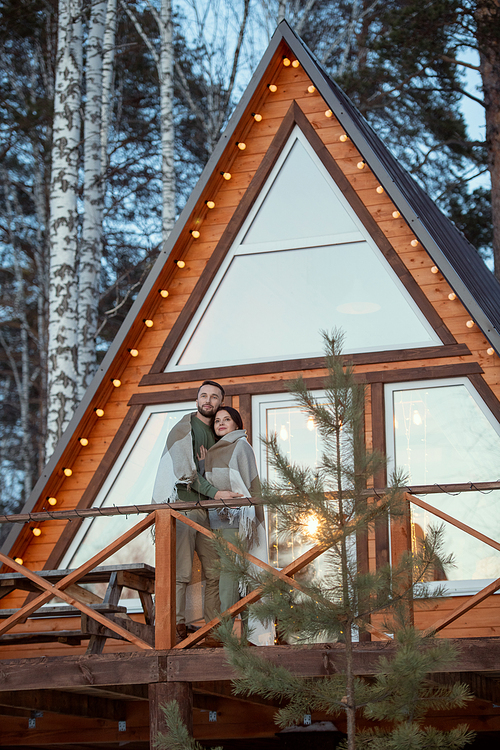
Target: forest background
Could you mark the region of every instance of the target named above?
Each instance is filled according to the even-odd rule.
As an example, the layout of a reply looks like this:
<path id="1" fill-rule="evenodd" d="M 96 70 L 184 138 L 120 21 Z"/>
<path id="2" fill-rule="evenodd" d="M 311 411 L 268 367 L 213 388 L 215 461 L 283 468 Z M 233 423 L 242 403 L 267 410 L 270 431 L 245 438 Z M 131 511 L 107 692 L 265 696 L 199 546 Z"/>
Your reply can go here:
<path id="1" fill-rule="evenodd" d="M 0 512 L 13 512 L 23 505 L 132 303 L 280 21 L 286 19 L 349 96 L 400 161 L 437 202 L 500 277 L 500 0 L 174 0 L 1 0 L 0 13 Z M 475 106 L 474 129 L 465 115 L 467 102 Z"/>

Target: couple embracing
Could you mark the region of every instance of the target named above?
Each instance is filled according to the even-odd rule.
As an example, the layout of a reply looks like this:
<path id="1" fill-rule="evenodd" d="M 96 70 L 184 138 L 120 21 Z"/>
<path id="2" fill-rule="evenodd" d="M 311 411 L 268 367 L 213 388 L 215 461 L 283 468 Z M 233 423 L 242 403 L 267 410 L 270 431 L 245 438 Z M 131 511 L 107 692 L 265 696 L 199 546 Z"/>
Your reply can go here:
<path id="1" fill-rule="evenodd" d="M 195 502 L 211 499 L 226 501 L 258 496 L 261 492 L 254 452 L 247 440 L 240 413 L 231 407 L 223 406 L 224 388 L 214 381 L 205 381 L 199 388 L 196 403 L 197 411 L 182 418 L 170 431 L 160 461 L 153 493 L 153 502 L 160 503 L 179 501 Z M 217 555 L 210 539 L 183 523 L 178 523 L 176 538 L 176 617 L 178 642 L 187 636 L 186 609 L 186 592 L 191 578 L 194 550 L 198 553 L 205 581 L 204 618 L 207 623 L 239 599 L 238 584 L 230 575 L 216 571 Z M 236 534 L 254 544 L 262 543 L 265 538 L 263 506 L 246 506 L 241 508 L 206 509 L 198 506 L 184 514 L 203 527 L 220 530 L 227 541 L 234 541 Z"/>

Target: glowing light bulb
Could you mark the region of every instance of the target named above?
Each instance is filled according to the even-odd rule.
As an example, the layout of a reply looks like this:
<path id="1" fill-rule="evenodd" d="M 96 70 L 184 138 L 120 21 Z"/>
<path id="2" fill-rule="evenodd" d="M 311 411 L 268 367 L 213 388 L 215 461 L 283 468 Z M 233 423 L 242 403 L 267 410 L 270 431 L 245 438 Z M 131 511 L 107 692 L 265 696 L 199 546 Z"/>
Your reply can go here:
<path id="1" fill-rule="evenodd" d="M 153 327 L 154 323 L 153 320 L 149 319 L 144 319 L 144 321 L 143 321 L 146 326 L 146 327 L 150 328 Z"/>
<path id="2" fill-rule="evenodd" d="M 365 168 L 365 166 L 366 166 L 364 161 L 361 161 L 357 163 L 357 168 L 361 170 Z"/>
<path id="3" fill-rule="evenodd" d="M 236 144 L 239 149 L 243 151 L 244 150 L 246 149 L 246 143 L 242 142 L 237 142 Z"/>
<path id="4" fill-rule="evenodd" d="M 400 213 L 400 212 L 396 210 L 392 213 L 392 217 L 395 219 L 399 218 L 401 214 Z"/>
<path id="5" fill-rule="evenodd" d="M 469 328 L 472 328 L 474 326 L 474 322 L 473 320 L 469 320 L 466 322 L 466 326 Z"/>
<path id="6" fill-rule="evenodd" d="M 288 432 L 285 426 L 286 425 L 282 425 L 280 431 L 280 436 L 281 440 L 286 441 L 288 438 Z"/>
<path id="7" fill-rule="evenodd" d="M 415 409 L 413 413 L 413 423 L 416 425 L 421 425 L 422 423 L 422 419 L 420 413 Z"/>
<path id="8" fill-rule="evenodd" d="M 139 355 L 139 351 L 137 349 L 133 348 L 128 350 L 131 356 L 135 358 L 136 357 Z"/>
<path id="9" fill-rule="evenodd" d="M 448 298 L 451 302 L 452 301 L 456 299 L 456 294 L 454 292 L 450 292 L 452 293 L 448 294 Z"/>
<path id="10" fill-rule="evenodd" d="M 23 559 L 19 557 L 14 558 L 14 560 L 17 564 L 22 565 L 23 565 Z"/>
<path id="11" fill-rule="evenodd" d="M 177 266 L 182 269 L 183 268 L 184 268 L 186 264 L 185 261 L 181 260 L 176 260 L 178 261 L 175 261 Z"/>
<path id="12" fill-rule="evenodd" d="M 435 274 L 439 273 L 439 271 L 438 267 L 434 265 L 431 269 L 431 273 Z"/>
<path id="13" fill-rule="evenodd" d="M 307 428 L 309 431 L 313 431 L 315 429 L 315 425 L 314 418 L 311 416 L 310 415 L 306 423 Z"/>
<path id="14" fill-rule="evenodd" d="M 315 92 L 316 89 L 314 85 L 309 85 L 307 91 L 311 94 Z"/>
<path id="15" fill-rule="evenodd" d="M 48 497 L 47 502 L 48 500 L 49 505 L 54 506 L 57 504 L 57 499 L 54 497 Z"/>
<path id="16" fill-rule="evenodd" d="M 304 527 L 304 531 L 306 535 L 310 537 L 314 537 L 317 533 L 319 529 L 319 520 L 314 514 L 310 514 L 305 518 L 303 523 Z"/>
<path id="17" fill-rule="evenodd" d="M 348 140 L 348 136 L 344 133 L 340 135 L 339 140 L 342 142 L 346 142 Z"/>
<path id="18" fill-rule="evenodd" d="M 325 111 L 325 115 L 327 118 L 331 118 L 333 115 L 333 113 L 331 109 L 329 109 Z"/>
<path id="19" fill-rule="evenodd" d="M 259 122 L 262 121 L 263 118 L 261 114 L 259 113 L 253 113 L 252 115 L 255 121 Z"/>
<path id="20" fill-rule="evenodd" d="M 268 84 L 268 88 L 272 93 L 276 92 L 278 87 L 277 86 L 276 84 Z"/>
<path id="21" fill-rule="evenodd" d="M 291 61 L 288 57 L 284 57 L 283 60 L 283 64 L 286 68 L 287 67 L 291 65 Z"/>
<path id="22" fill-rule="evenodd" d="M 208 200 L 204 202 L 207 206 L 207 208 L 211 209 L 215 208 L 215 202 L 212 200 Z"/>
<path id="23" fill-rule="evenodd" d="M 32 529 L 32 533 L 35 537 L 39 537 L 40 536 L 42 532 L 40 528 L 36 527 L 35 527 L 33 528 Z"/>
<path id="24" fill-rule="evenodd" d="M 225 180 L 229 181 L 231 179 L 232 175 L 228 172 L 221 172 L 221 174 Z"/>
<path id="25" fill-rule="evenodd" d="M 197 230 L 191 230 L 191 234 L 194 239 L 198 239 L 200 236 L 200 232 Z"/>
<path id="26" fill-rule="evenodd" d="M 416 247 L 419 244 L 417 239 L 413 239 L 410 244 L 411 244 L 412 247 Z"/>
<path id="27" fill-rule="evenodd" d="M 380 194 L 382 194 L 384 192 L 384 188 L 383 187 L 379 185 L 376 189 L 376 192 Z"/>
<path id="28" fill-rule="evenodd" d="M 86 446 L 89 444 L 89 440 L 87 438 L 83 437 L 78 439 L 80 440 L 79 441 L 82 446 Z"/>
<path id="29" fill-rule="evenodd" d="M 73 472 L 71 468 L 63 468 L 63 472 L 66 477 L 70 477 L 71 476 Z"/>
<path id="30" fill-rule="evenodd" d="M 490 356 L 492 356 L 495 352 L 493 347 L 489 347 L 487 350 L 487 354 Z"/>
<path id="31" fill-rule="evenodd" d="M 292 60 L 292 67 L 297 68 L 301 65 L 300 64 L 298 60 L 294 60 L 293 62 Z"/>
<path id="32" fill-rule="evenodd" d="M 102 417 L 104 414 L 104 410 L 101 408 L 98 407 L 94 409 L 95 412 L 98 417 Z"/>
<path id="33" fill-rule="evenodd" d="M 169 294 L 168 290 L 164 289 L 160 289 L 159 291 L 160 295 L 164 298 L 166 298 L 170 295 Z"/>
<path id="34" fill-rule="evenodd" d="M 121 386 L 121 380 L 120 380 L 117 378 L 113 379 L 112 378 L 112 382 L 113 386 L 117 388 Z"/>

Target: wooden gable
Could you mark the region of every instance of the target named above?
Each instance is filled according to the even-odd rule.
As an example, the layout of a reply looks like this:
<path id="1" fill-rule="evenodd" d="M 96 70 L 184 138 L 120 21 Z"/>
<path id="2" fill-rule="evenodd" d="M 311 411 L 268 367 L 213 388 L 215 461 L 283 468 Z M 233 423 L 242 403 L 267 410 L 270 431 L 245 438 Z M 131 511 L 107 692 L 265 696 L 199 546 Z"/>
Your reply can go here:
<path id="1" fill-rule="evenodd" d="M 25 511 L 54 510 L 54 518 L 43 522 L 40 536 L 33 537 L 31 523 L 14 529 L 3 548 L 11 557 L 18 557 L 32 570 L 58 567 L 80 523 L 56 519 L 58 509 L 90 508 L 145 406 L 157 403 L 176 403 L 194 400 L 198 384 L 205 378 L 218 379 L 250 429 L 252 394 L 285 392 L 285 381 L 302 373 L 310 387 L 320 387 L 325 371 L 322 357 L 284 359 L 207 369 L 202 367 L 182 372 L 165 372 L 165 368 L 211 284 L 294 127 L 298 126 L 313 150 L 439 339 L 436 346 L 359 353 L 349 356 L 360 378 L 367 384 L 366 437 L 368 444 L 385 449 L 384 383 L 461 376 L 469 379 L 494 415 L 500 420 L 500 379 L 498 322 L 481 296 L 477 276 L 498 303 L 500 292 L 496 282 L 471 254 L 472 281 L 467 277 L 466 242 L 402 171 L 353 107 L 330 81 L 286 24 L 282 24 L 159 258 L 77 412 L 33 492 Z M 388 535 L 382 531 L 371 540 L 370 555 L 373 564 L 388 558 Z M 2 599 L 2 607 L 18 607 L 25 596 L 20 591 Z M 49 496 L 57 499 L 56 506 L 47 506 Z M 385 486 L 385 477 L 377 477 L 378 486 Z"/>

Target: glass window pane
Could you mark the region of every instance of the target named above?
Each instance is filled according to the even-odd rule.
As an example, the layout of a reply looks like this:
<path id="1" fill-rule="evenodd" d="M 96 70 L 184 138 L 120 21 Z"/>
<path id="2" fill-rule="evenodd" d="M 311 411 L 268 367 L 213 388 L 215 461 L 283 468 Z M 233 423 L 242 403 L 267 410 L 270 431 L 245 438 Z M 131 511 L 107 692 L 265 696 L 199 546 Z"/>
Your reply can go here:
<path id="1" fill-rule="evenodd" d="M 345 233 L 360 232 L 336 193 L 340 192 L 331 179 L 326 179 L 300 141 L 296 140 L 241 244 L 267 243 L 271 241 L 294 240 L 341 235 Z"/>
<path id="2" fill-rule="evenodd" d="M 439 343 L 435 334 L 402 287 L 384 258 L 366 242 L 235 256 L 178 362 L 181 367 L 218 365 L 322 355 L 323 345 L 319 330 L 342 327 L 346 335 L 346 352 L 380 350 L 424 346 Z"/>

